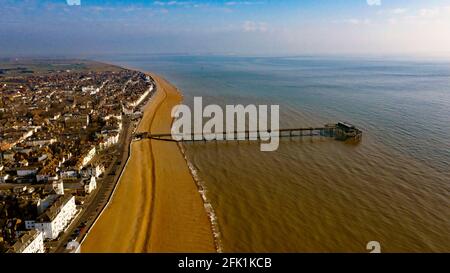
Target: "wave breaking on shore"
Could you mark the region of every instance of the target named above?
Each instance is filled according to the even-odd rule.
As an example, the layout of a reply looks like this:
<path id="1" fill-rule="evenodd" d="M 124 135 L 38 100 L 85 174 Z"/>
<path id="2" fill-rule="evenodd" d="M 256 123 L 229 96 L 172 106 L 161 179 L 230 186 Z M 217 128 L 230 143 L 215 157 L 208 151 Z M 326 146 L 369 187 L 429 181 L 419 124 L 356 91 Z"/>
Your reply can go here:
<path id="1" fill-rule="evenodd" d="M 193 163 L 189 161 L 182 143 L 178 142 L 177 144 L 182 155 L 185 160 L 191 174 L 197 186 L 198 191 L 202 198 L 205 210 L 210 221 L 215 246 L 217 253 L 222 253 L 223 251 L 221 240 L 221 236 L 217 219 L 214 209 L 211 203 L 207 197 L 207 191 L 206 186 L 204 181 L 199 177 L 197 168 L 195 167 Z"/>

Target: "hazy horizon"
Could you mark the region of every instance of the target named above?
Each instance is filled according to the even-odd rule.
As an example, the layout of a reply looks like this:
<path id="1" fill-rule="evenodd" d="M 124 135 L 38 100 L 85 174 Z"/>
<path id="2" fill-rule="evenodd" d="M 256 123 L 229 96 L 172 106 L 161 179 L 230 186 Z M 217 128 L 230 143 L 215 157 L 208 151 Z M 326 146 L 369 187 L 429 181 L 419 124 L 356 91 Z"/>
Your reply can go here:
<path id="1" fill-rule="evenodd" d="M 0 56 L 85 56 L 119 54 L 189 54 L 292 56 L 350 55 L 355 56 L 401 56 L 450 57 L 450 1 L 386 0 L 360 0 L 338 1 L 311 0 L 299 1 L 288 0 L 282 1 L 259 0 L 247 1 L 162 1 L 140 0 L 131 1 L 73 0 L 28 0 L 24 1 L 0 0 L 3 15 L 0 19 Z"/>

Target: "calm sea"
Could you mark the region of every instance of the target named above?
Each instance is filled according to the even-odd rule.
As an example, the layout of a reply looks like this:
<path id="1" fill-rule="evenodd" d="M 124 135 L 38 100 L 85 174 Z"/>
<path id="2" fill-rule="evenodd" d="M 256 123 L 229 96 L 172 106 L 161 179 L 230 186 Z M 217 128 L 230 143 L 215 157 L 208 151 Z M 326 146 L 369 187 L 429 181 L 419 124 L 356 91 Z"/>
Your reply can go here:
<path id="1" fill-rule="evenodd" d="M 185 104 L 192 104 L 193 96 L 202 96 L 204 103 L 227 104 L 279 104 L 281 127 L 317 126 L 338 121 L 348 121 L 364 131 L 363 141 L 356 145 L 323 138 L 283 139 L 277 152 L 260 152 L 258 143 L 239 142 L 196 144 L 184 145 L 189 159 L 196 169 L 198 178 L 207 188 L 207 196 L 217 216 L 223 250 L 229 252 L 365 252 L 368 241 L 380 241 L 382 251 L 391 252 L 450 251 L 450 63 L 425 61 L 376 59 L 302 57 L 281 58 L 262 57 L 170 56 L 119 56 L 109 61 L 159 73 L 178 87 L 185 94 Z"/>

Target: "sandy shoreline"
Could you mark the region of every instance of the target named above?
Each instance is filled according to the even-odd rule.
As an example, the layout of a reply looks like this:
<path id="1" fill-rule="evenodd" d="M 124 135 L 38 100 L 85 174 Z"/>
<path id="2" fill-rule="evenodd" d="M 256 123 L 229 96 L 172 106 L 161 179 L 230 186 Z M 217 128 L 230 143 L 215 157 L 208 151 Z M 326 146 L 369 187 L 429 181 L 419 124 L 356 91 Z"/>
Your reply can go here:
<path id="1" fill-rule="evenodd" d="M 215 252 L 215 248 L 211 225 L 204 207 L 203 201 L 183 156 L 176 143 L 153 140 L 144 140 L 131 143 L 131 155 L 111 201 L 89 233 L 81 247 L 82 252 Z M 151 74 L 157 84 L 157 91 L 152 99 L 145 109 L 143 117 L 136 132 L 169 133 L 172 121 L 170 114 L 173 106 L 178 104 L 182 101 L 182 97 L 175 87 L 159 76 Z"/>

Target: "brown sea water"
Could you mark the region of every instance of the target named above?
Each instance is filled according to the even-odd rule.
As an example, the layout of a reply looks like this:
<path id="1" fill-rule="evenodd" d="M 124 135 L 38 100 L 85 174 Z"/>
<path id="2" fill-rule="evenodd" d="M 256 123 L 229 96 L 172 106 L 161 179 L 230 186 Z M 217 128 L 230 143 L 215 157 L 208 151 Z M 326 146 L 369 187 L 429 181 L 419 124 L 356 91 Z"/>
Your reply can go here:
<path id="1" fill-rule="evenodd" d="M 217 218 L 223 250 L 229 252 L 366 252 L 367 241 L 380 241 L 382 251 L 391 252 L 450 251 L 450 63 L 404 60 L 333 58 L 271 58 L 164 56 L 128 56 L 115 58 L 114 62 L 161 73 L 185 94 L 185 103 L 192 104 L 192 96 L 202 96 L 205 104 L 279 104 L 281 127 L 296 127 L 317 126 L 341 120 L 352 122 L 364 131 L 363 140 L 358 144 L 341 142 L 323 137 L 282 139 L 278 151 L 261 153 L 258 142 L 233 142 L 184 144 L 187 157 L 196 170 L 196 176 L 206 188 L 206 196 L 213 206 Z"/>

